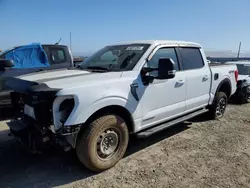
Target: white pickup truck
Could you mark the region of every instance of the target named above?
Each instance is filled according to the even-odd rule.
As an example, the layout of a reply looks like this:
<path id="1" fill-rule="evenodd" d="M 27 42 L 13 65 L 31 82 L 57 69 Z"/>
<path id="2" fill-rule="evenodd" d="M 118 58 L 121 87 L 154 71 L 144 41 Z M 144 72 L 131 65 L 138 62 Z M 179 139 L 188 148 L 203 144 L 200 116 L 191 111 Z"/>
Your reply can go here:
<path id="1" fill-rule="evenodd" d="M 222 117 L 225 111 L 228 98 L 236 91 L 237 69 L 235 65 L 209 65 L 205 55 L 200 45 L 196 43 L 176 41 L 138 41 L 106 46 L 75 68 L 35 73 L 17 78 L 10 78 L 5 85 L 15 91 L 11 95 L 13 106 L 21 111 L 21 115 L 8 123 L 12 134 L 19 137 L 33 149 L 38 148 L 50 143 L 60 143 L 65 149 L 75 148 L 78 158 L 85 166 L 94 171 L 102 171 L 112 167 L 122 158 L 127 148 L 130 134 L 135 134 L 140 138 L 149 136 L 168 127 L 194 117 L 203 113 L 207 113 L 213 118 L 218 119 Z"/>

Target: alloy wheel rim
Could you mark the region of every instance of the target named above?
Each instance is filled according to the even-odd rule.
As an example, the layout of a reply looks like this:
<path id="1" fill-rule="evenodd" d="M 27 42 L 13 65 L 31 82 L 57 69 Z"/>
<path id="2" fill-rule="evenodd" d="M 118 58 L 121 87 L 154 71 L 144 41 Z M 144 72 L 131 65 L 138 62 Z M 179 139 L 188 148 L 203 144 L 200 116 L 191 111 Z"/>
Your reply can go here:
<path id="1" fill-rule="evenodd" d="M 225 111 L 226 107 L 226 102 L 225 98 L 221 98 L 218 103 L 217 107 L 216 108 L 216 113 L 217 117 L 222 117 Z"/>

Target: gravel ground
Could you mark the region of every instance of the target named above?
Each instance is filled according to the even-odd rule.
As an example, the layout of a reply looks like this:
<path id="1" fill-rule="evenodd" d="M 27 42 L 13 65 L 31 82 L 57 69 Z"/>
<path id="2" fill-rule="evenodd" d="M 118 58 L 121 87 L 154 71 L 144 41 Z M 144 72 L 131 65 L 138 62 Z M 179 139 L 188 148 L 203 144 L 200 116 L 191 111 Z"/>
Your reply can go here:
<path id="1" fill-rule="evenodd" d="M 206 121 L 204 117 L 200 117 L 190 122 L 183 123 L 146 139 L 141 139 L 131 138 L 127 154 L 116 166 L 109 170 L 99 174 L 94 174 L 89 171 L 80 165 L 73 153 L 65 153 L 57 149 L 46 154 L 35 156 L 27 153 L 20 145 L 17 141 L 7 136 L 8 131 L 4 122 L 0 123 L 0 187 L 104 187 L 141 187 L 145 188 L 150 187 L 179 187 L 177 188 L 198 187 L 204 188 L 209 187 L 231 187 L 235 188 L 246 187 L 250 187 L 250 123 L 250 104 L 246 105 L 231 105 L 228 106 L 225 118 L 218 121 Z"/>

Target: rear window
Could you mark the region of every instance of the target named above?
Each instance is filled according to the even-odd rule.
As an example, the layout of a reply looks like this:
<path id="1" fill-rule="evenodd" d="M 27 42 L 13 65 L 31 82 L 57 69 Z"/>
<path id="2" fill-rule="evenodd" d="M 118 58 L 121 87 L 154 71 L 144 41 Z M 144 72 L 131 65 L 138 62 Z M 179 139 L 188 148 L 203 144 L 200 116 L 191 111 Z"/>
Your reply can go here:
<path id="1" fill-rule="evenodd" d="M 58 63 L 66 61 L 66 57 L 65 53 L 63 49 L 53 48 L 51 48 L 50 51 L 51 51 L 51 55 L 52 63 Z"/>
<path id="2" fill-rule="evenodd" d="M 200 52 L 199 48 L 179 48 L 182 61 L 184 69 L 187 70 L 198 69 L 203 67 L 204 65 L 203 59 Z"/>

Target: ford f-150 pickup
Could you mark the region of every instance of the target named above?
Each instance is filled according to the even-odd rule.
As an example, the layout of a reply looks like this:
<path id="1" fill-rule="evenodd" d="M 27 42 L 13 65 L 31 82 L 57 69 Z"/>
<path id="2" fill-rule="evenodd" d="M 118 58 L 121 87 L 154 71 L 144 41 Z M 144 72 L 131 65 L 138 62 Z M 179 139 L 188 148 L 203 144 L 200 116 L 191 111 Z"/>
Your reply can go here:
<path id="1" fill-rule="evenodd" d="M 127 148 L 130 134 L 135 134 L 140 138 L 146 137 L 176 124 L 204 113 L 215 119 L 222 118 L 226 108 L 228 98 L 235 92 L 238 73 L 236 65 L 209 65 L 201 46 L 197 43 L 176 41 L 155 41 L 142 41 L 130 42 L 107 46 L 98 51 L 75 68 L 42 73 L 36 73 L 8 79 L 5 85 L 15 91 L 11 95 L 12 103 L 16 109 L 20 109 L 21 115 L 8 123 L 12 135 L 19 137 L 33 149 L 42 147 L 52 143 L 58 143 L 66 149 L 74 148 L 79 159 L 87 168 L 98 172 L 113 167 L 123 156 Z"/>

